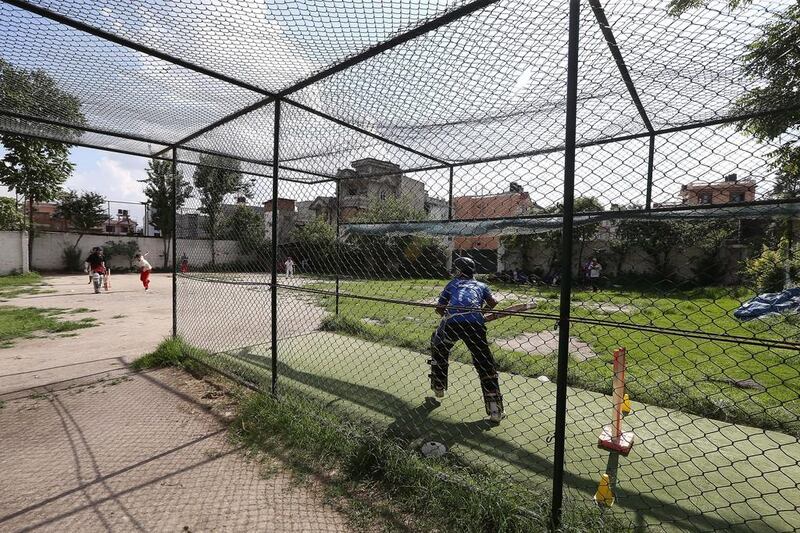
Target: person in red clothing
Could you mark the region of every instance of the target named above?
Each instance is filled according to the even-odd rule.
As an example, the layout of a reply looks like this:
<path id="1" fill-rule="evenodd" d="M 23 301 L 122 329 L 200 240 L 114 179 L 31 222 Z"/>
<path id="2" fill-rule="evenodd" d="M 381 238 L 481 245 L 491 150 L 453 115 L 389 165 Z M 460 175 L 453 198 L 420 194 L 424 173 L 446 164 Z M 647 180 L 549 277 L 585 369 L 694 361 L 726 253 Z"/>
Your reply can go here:
<path id="1" fill-rule="evenodd" d="M 152 268 L 149 262 L 140 253 L 135 255 L 134 260 L 134 265 L 140 269 L 140 279 L 143 285 L 146 292 L 150 291 L 149 290 L 150 278 L 150 273 Z"/>

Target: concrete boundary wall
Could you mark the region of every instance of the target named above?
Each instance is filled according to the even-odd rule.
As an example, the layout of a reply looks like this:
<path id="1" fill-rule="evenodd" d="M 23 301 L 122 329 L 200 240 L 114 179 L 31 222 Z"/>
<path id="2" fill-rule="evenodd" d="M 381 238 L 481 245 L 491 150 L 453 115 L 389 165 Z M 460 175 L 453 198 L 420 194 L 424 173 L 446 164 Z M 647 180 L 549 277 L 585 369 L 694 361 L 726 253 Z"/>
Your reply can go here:
<path id="1" fill-rule="evenodd" d="M 59 271 L 64 270 L 63 250 L 78 241 L 78 234 L 67 232 L 42 232 L 35 236 L 32 259 L 32 269 L 39 271 Z M 98 246 L 104 247 L 108 241 L 136 241 L 142 253 L 149 252 L 147 259 L 156 269 L 164 265 L 163 240 L 155 237 L 100 235 L 83 235 L 78 245 L 84 257 L 89 255 L 91 248 Z M 185 253 L 192 265 L 203 265 L 211 262 L 211 245 L 209 240 L 178 239 L 178 258 Z M 229 263 L 240 259 L 237 242 L 219 239 L 216 243 L 216 262 L 220 264 Z M 128 257 L 116 256 L 109 261 L 109 267 L 113 269 L 128 268 Z M 168 248 L 167 255 L 168 264 L 171 264 L 170 251 Z M 17 232 L 0 232 L 0 235 L 7 233 L 19 233 Z M 5 241 L 0 239 L 0 244 L 5 245 Z"/>
<path id="2" fill-rule="evenodd" d="M 5 275 L 13 273 L 27 273 L 29 270 L 27 250 L 28 246 L 28 236 L 27 232 L 21 231 L 0 231 L 0 275 Z"/>

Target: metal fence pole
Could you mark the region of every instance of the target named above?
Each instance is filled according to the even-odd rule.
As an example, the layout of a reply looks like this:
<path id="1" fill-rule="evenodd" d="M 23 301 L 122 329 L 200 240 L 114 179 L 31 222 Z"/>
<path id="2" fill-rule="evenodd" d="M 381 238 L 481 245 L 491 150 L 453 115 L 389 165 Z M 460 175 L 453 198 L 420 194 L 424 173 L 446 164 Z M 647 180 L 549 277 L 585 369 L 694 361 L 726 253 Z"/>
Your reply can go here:
<path id="1" fill-rule="evenodd" d="M 172 152 L 172 191 L 171 198 L 173 215 L 172 226 L 172 244 L 171 248 L 172 262 L 172 334 L 173 338 L 177 337 L 177 275 L 178 271 L 177 260 L 177 224 L 178 208 L 177 203 L 178 189 L 180 184 L 178 179 L 177 164 L 177 149 L 173 147 Z"/>
<path id="2" fill-rule="evenodd" d="M 277 395 L 277 363 L 278 359 L 277 326 L 277 298 L 278 236 L 278 189 L 280 117 L 281 100 L 275 100 L 275 106 L 273 140 L 273 172 L 272 195 L 272 226 L 271 230 L 272 246 L 271 297 L 271 338 L 272 374 L 271 391 L 273 396 Z"/>
<path id="3" fill-rule="evenodd" d="M 570 0 L 567 91 L 564 184 L 563 195 L 563 219 L 561 260 L 562 264 L 559 321 L 559 339 L 555 420 L 553 472 L 553 488 L 551 518 L 551 526 L 554 531 L 560 527 L 562 510 L 567 396 L 567 372 L 569 360 L 570 307 L 572 274 L 572 250 L 576 141 L 577 88 L 578 74 L 579 0 Z"/>
<path id="4" fill-rule="evenodd" d="M 340 181 L 336 180 L 336 199 L 335 203 L 336 215 L 336 222 L 335 227 L 336 233 L 334 255 L 335 281 L 335 316 L 339 316 L 340 292 L 340 220 L 340 191 L 341 193 Z"/>
<path id="5" fill-rule="evenodd" d="M 646 210 L 652 210 L 652 198 L 653 178 L 654 162 L 655 140 L 655 135 L 651 134 L 649 142 L 649 148 L 648 165 L 647 178 L 646 201 Z"/>
<path id="6" fill-rule="evenodd" d="M 449 177 L 448 200 L 448 220 L 452 221 L 453 217 L 453 191 L 454 171 L 454 167 L 451 165 L 449 168 Z"/>

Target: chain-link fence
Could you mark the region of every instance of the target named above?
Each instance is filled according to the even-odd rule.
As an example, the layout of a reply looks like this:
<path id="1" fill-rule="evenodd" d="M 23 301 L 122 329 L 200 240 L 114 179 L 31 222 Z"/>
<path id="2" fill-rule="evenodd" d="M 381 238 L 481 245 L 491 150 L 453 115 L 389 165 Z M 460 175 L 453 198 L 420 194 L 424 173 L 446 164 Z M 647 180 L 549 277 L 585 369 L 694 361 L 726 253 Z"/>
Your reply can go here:
<path id="1" fill-rule="evenodd" d="M 553 1 L 234 3 L 104 1 L 87 10 L 84 3 L 8 0 L 0 6 L 5 74 L 41 68 L 81 103 L 79 114 L 4 96 L 0 119 L 4 135 L 25 135 L 167 159 L 192 192 L 174 216 L 174 329 L 200 361 L 225 374 L 412 450 L 447 450 L 432 466 L 478 487 L 523 490 L 524 511 L 552 525 L 581 526 L 582 515 L 608 529 L 793 531 L 800 528 L 800 357 L 795 220 L 798 208 L 796 68 L 797 6 L 791 2 L 645 2 Z M 603 487 L 603 474 L 615 499 L 612 508 Z"/>

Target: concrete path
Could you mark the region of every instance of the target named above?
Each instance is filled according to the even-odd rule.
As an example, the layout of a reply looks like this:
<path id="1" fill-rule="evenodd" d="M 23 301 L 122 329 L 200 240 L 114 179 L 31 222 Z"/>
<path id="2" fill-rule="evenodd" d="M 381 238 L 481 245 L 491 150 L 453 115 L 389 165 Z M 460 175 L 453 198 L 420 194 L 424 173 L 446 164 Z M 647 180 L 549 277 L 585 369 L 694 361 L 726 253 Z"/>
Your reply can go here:
<path id="1" fill-rule="evenodd" d="M 318 485 L 298 485 L 280 464 L 261 464 L 248 458 L 227 440 L 224 422 L 232 411 L 225 396 L 209 384 L 170 368 L 121 378 L 38 397 L 8 401 L 0 411 L 0 523 L 0 531 L 282 531 L 327 532 L 349 531 L 344 517 L 324 503 Z"/>
<path id="2" fill-rule="evenodd" d="M 44 280 L 53 293 L 26 295 L 12 299 L 2 305 L 25 307 L 72 309 L 87 308 L 93 311 L 79 316 L 97 318 L 98 326 L 75 331 L 75 337 L 52 337 L 32 339 L 16 339 L 13 347 L 0 350 L 0 398 L 23 396 L 35 391 L 37 387 L 78 379 L 101 379 L 125 372 L 125 364 L 155 348 L 171 331 L 171 276 L 167 274 L 155 274 L 152 278 L 150 291 L 145 293 L 136 274 L 114 274 L 110 293 L 94 294 L 86 275 L 68 275 L 49 277 Z"/>
<path id="3" fill-rule="evenodd" d="M 0 353 L 0 531 L 281 531 L 336 532 L 349 530 L 345 517 L 324 503 L 319 485 L 298 485 L 277 458 L 265 465 L 251 459 L 227 441 L 225 426 L 233 411 L 227 397 L 211 385 L 172 369 L 132 374 L 125 364 L 154 348 L 171 330 L 171 276 L 157 273 L 153 278 L 151 291 L 145 294 L 135 274 L 113 276 L 111 292 L 95 295 L 83 275 L 45 278 L 53 293 L 23 296 L 3 305 L 71 309 L 86 307 L 95 311 L 80 315 L 97 317 L 99 326 L 76 331 L 76 336 L 17 340 L 15 346 Z"/>

